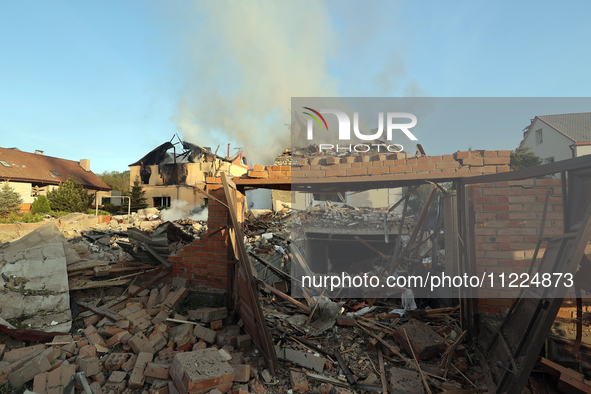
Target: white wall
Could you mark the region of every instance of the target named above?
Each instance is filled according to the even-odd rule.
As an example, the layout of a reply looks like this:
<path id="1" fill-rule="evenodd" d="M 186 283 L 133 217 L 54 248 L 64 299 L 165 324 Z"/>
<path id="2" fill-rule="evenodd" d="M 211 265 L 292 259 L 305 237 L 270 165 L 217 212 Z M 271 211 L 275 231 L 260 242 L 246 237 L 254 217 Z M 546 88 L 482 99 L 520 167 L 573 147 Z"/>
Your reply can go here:
<path id="1" fill-rule="evenodd" d="M 576 157 L 581 157 L 579 156 L 587 155 L 591 154 L 591 145 L 578 145 L 580 146 L 576 146 Z"/>
<path id="2" fill-rule="evenodd" d="M 545 162 L 549 158 L 554 157 L 554 161 L 569 159 L 573 157 L 570 147 L 574 142 L 546 124 L 538 119 L 536 119 L 533 124 L 524 141 L 522 142 L 521 147 L 528 147 Z M 536 136 L 536 130 L 542 129 L 543 142 L 537 145 Z"/>
<path id="3" fill-rule="evenodd" d="M 27 203 L 29 204 L 34 202 L 34 198 L 32 196 L 31 198 L 32 185 L 31 183 L 15 182 L 10 182 L 9 180 L 8 184 L 9 182 L 10 187 L 20 195 L 23 203 Z"/>

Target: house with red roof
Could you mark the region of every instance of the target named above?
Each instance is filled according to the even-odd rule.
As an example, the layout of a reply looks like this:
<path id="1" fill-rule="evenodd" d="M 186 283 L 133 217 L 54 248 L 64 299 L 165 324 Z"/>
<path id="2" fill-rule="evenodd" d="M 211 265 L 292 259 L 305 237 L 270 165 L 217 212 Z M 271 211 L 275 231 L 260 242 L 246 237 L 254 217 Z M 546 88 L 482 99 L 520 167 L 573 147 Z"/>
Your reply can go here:
<path id="1" fill-rule="evenodd" d="M 74 177 L 81 185 L 91 193 L 102 192 L 103 196 L 111 191 L 110 187 L 100 178 L 90 170 L 90 159 L 83 159 L 76 161 L 58 158 L 44 155 L 43 151 L 35 151 L 35 153 L 24 152 L 14 148 L 0 148 L 0 182 L 8 181 L 11 187 L 20 194 L 23 200 L 23 211 L 28 211 L 36 196 L 41 195 L 46 195 L 48 191 L 58 187 L 60 183 L 66 182 L 70 177 Z"/>

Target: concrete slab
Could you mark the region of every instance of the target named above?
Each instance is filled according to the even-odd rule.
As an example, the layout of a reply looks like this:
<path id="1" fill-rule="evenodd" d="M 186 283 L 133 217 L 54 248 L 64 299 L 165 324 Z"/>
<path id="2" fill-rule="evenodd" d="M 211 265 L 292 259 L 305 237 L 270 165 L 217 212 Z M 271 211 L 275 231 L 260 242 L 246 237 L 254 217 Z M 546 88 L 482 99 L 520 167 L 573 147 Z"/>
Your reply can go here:
<path id="1" fill-rule="evenodd" d="M 66 255 L 64 249 L 64 245 L 56 235 L 47 237 L 58 241 L 53 243 L 44 243 L 46 233 L 52 234 L 57 228 L 46 225 L 16 241 L 0 245 L 0 287 L 8 291 L 0 294 L 1 317 L 8 320 L 28 316 L 44 317 L 29 319 L 26 324 L 29 328 L 49 332 L 68 332 L 71 327 L 71 318 Z M 52 316 L 46 316 L 46 311 L 52 311 Z"/>
<path id="2" fill-rule="evenodd" d="M 394 368 L 396 367 L 390 369 L 390 377 L 391 375 L 390 384 L 391 394 L 424 394 L 425 392 L 424 385 L 418 372 L 400 368 Z"/>

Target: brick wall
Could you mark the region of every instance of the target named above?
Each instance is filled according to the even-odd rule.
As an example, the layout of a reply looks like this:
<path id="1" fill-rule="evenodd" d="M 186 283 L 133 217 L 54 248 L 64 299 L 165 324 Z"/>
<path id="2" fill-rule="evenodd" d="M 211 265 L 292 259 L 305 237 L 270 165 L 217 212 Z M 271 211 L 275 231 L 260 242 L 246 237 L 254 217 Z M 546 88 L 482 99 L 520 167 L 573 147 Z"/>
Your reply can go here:
<path id="1" fill-rule="evenodd" d="M 477 272 L 481 275 L 485 269 L 487 273 L 523 273 L 528 271 L 538 239 L 546 192 L 551 191 L 544 232 L 544 236 L 561 235 L 563 230 L 563 213 L 561 183 L 559 179 L 531 179 L 515 181 L 477 184 L 473 187 L 476 218 L 475 240 Z M 479 310 L 483 313 L 504 314 L 514 300 L 504 297 L 502 291 L 489 289 L 479 290 Z M 558 316 L 569 318 L 576 315 L 575 308 L 566 301 Z M 540 260 L 545 250 L 545 243 L 542 243 L 538 256 Z M 583 309 L 587 311 L 588 307 L 587 302 Z"/>
<path id="2" fill-rule="evenodd" d="M 468 172 L 476 175 L 509 171 L 510 151 L 459 151 L 451 155 L 411 157 L 405 153 L 373 154 L 361 154 L 353 156 L 340 157 L 319 155 L 309 158 L 298 157 L 296 152 L 293 156 L 293 166 L 275 165 L 268 166 L 256 165 L 243 178 L 309 178 L 362 176 L 388 174 L 392 173 L 401 174 L 464 173 Z"/>
<path id="3" fill-rule="evenodd" d="M 173 272 L 161 281 L 170 283 L 174 277 L 186 278 L 188 286 L 205 286 L 215 288 L 225 289 L 227 281 L 228 250 L 228 241 L 227 230 L 222 230 L 208 238 L 202 235 L 202 239 L 197 239 L 174 255 L 170 255 L 168 259 L 172 264 Z M 228 224 L 228 209 L 213 199 L 208 200 L 208 233 L 212 233 Z M 208 184 L 208 193 L 225 203 L 226 199 L 220 184 Z M 156 275 L 158 270 L 150 275 L 146 274 L 143 279 L 147 280 Z"/>

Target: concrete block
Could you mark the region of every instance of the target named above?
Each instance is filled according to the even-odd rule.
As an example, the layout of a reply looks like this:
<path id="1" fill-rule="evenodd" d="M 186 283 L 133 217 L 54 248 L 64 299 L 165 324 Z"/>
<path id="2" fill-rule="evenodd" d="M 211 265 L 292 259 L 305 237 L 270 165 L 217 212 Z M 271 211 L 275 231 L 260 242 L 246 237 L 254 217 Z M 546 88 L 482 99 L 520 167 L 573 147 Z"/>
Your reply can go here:
<path id="1" fill-rule="evenodd" d="M 228 314 L 228 309 L 224 307 L 218 308 L 214 308 L 209 307 L 205 308 L 201 308 L 194 310 L 188 311 L 189 317 L 196 319 L 203 323 L 209 323 L 227 318 Z"/>
<path id="2" fill-rule="evenodd" d="M 278 358 L 281 359 L 290 361 L 301 366 L 309 369 L 313 369 L 318 372 L 322 372 L 327 359 L 322 357 L 316 356 L 310 353 L 306 353 L 287 348 L 283 348 L 275 345 L 275 350 Z"/>
<path id="3" fill-rule="evenodd" d="M 233 367 L 222 358 L 218 351 L 214 347 L 194 352 L 187 352 L 175 354 L 171 368 L 172 375 L 176 385 L 189 392 L 217 388 L 223 391 L 220 386 L 231 385 L 235 375 L 235 371 Z"/>
<path id="4" fill-rule="evenodd" d="M 202 339 L 210 345 L 215 343 L 217 334 L 215 331 L 206 328 L 199 325 L 196 325 L 193 331 L 194 336 L 200 339 Z"/>
<path id="5" fill-rule="evenodd" d="M 445 350 L 446 346 L 442 338 L 438 335 L 428 326 L 426 324 L 412 318 L 408 323 L 404 325 L 404 330 L 402 327 L 397 330 L 399 344 L 409 355 L 412 354 L 411 350 L 405 336 L 404 332 L 408 335 L 408 339 L 412 346 L 417 359 L 420 360 L 424 360 L 436 357 Z"/>
<path id="6" fill-rule="evenodd" d="M 425 392 L 421 378 L 418 372 L 400 368 L 391 368 L 390 373 L 391 378 L 390 381 L 390 386 L 391 394 L 424 394 Z"/>

